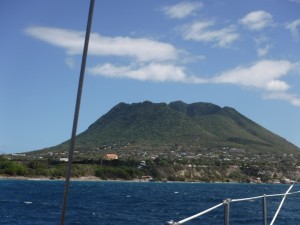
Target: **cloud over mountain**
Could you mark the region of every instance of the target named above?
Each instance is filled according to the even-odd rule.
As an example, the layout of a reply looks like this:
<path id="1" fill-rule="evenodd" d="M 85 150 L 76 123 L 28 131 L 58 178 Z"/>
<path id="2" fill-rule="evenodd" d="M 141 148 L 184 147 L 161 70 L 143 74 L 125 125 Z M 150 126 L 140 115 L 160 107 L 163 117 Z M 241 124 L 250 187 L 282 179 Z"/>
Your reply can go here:
<path id="1" fill-rule="evenodd" d="M 203 3 L 194 1 L 195 2 L 181 2 L 175 5 L 170 6 L 166 6 L 162 8 L 162 10 L 167 17 L 175 19 L 182 19 L 191 15 L 194 15 L 196 11 L 197 11 L 203 7 Z"/>
<path id="2" fill-rule="evenodd" d="M 232 26 L 228 26 L 220 29 L 214 28 L 215 23 L 216 22 L 212 20 L 209 20 L 205 21 L 197 21 L 190 24 L 183 25 L 181 29 L 183 37 L 186 40 L 190 40 L 202 42 L 211 42 L 215 44 L 216 46 L 221 47 L 226 47 L 239 38 L 239 34 L 236 32 L 234 27 Z"/>
<path id="3" fill-rule="evenodd" d="M 273 21 L 272 15 L 269 13 L 265 11 L 261 10 L 257 11 L 254 11 L 249 13 L 240 20 L 240 23 L 244 25 L 246 27 L 251 30 L 255 30 L 256 31 L 261 30 L 271 25 Z"/>
<path id="4" fill-rule="evenodd" d="M 286 28 L 289 29 L 294 38 L 298 40 L 300 39 L 300 19 L 296 19 L 298 20 L 295 20 L 292 22 L 288 24 L 287 24 Z"/>
<path id="5" fill-rule="evenodd" d="M 119 65 L 115 63 L 103 63 L 96 65 L 92 65 L 88 68 L 88 72 L 93 75 L 115 78 L 125 78 L 134 79 L 142 81 L 167 82 L 177 82 L 195 84 L 202 84 L 206 83 L 215 84 L 228 84 L 241 86 L 260 90 L 263 94 L 264 98 L 285 100 L 294 105 L 299 106 L 300 99 L 299 96 L 289 93 L 291 87 L 287 81 L 283 80 L 283 77 L 295 72 L 299 73 L 299 62 L 294 62 L 287 60 L 263 60 L 257 61 L 248 65 L 238 65 L 216 74 L 200 74 L 194 71 L 194 75 L 189 72 L 185 63 L 189 61 L 190 54 L 187 50 L 177 48 L 172 44 L 148 38 L 135 38 L 123 36 L 110 37 L 101 35 L 97 33 L 92 33 L 90 41 L 89 54 L 96 57 L 102 57 L 109 56 L 130 59 L 131 63 Z M 226 26 L 222 28 L 217 28 L 215 20 L 198 20 L 194 22 L 183 26 L 182 25 L 181 30 L 184 40 L 189 41 L 208 42 L 222 48 L 230 46 L 234 42 L 240 37 L 236 27 L 233 25 Z M 84 40 L 84 32 L 73 30 L 59 28 L 38 26 L 36 27 L 30 27 L 25 30 L 26 34 L 40 40 L 50 44 L 64 49 L 68 56 L 66 62 L 70 68 L 74 68 L 74 60 L 69 56 L 80 55 L 82 52 L 82 48 Z M 264 11 L 255 11 L 246 15 L 240 22 L 248 28 L 252 30 L 260 30 L 272 24 L 272 15 Z M 255 39 L 258 47 L 257 54 L 261 57 L 265 56 L 273 46 L 266 37 Z M 286 26 L 294 35 L 298 35 L 297 30 L 300 21 L 296 20 Z"/>
<path id="6" fill-rule="evenodd" d="M 138 61 L 162 61 L 175 60 L 178 56 L 179 52 L 172 44 L 157 41 L 146 38 L 135 38 L 118 36 L 116 37 L 112 37 L 102 36 L 96 33 L 92 33 L 90 39 L 89 54 L 101 56 L 111 56 L 130 57 L 135 59 Z M 84 32 L 59 28 L 47 27 L 28 27 L 25 32 L 29 35 L 36 38 L 53 45 L 63 48 L 68 55 L 75 55 L 82 54 L 82 48 L 84 41 Z"/>

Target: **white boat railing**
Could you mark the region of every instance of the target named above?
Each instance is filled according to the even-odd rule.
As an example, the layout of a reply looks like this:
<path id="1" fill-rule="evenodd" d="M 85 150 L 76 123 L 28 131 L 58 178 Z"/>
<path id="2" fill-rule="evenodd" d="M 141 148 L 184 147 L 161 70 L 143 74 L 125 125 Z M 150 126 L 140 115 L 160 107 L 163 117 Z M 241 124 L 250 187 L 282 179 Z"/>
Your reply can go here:
<path id="1" fill-rule="evenodd" d="M 257 199 L 262 199 L 263 211 L 263 225 L 267 225 L 267 198 L 274 197 L 278 197 L 283 196 L 282 200 L 274 216 L 270 225 L 273 225 L 285 200 L 288 195 L 299 194 L 300 194 L 300 191 L 290 192 L 290 191 L 293 187 L 293 183 L 285 193 L 273 194 L 264 195 L 245 198 L 233 199 L 225 199 L 223 202 L 216 205 L 207 209 L 196 214 L 176 222 L 172 220 L 165 223 L 167 225 L 178 225 L 183 224 L 189 221 L 199 217 L 218 208 L 222 206 L 224 207 L 224 225 L 229 225 L 230 221 L 230 204 L 236 202 L 249 201 Z"/>

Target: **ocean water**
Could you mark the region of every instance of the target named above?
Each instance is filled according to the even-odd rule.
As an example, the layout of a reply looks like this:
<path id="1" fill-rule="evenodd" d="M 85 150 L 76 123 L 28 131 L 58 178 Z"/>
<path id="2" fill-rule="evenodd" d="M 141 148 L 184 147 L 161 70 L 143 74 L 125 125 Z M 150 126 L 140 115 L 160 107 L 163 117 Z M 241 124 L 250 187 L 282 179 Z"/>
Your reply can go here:
<path id="1" fill-rule="evenodd" d="M 117 182 L 101 181 L 97 182 L 73 181 L 70 187 L 68 206 L 65 224 L 108 225 L 162 225 L 169 220 L 178 221 L 195 214 L 220 203 L 227 198 L 231 199 L 266 194 L 283 193 L 288 189 L 289 185 L 221 184 L 197 183 L 158 183 L 136 182 Z M 0 224 L 16 224 L 29 225 L 40 224 L 44 225 L 59 224 L 64 185 L 64 181 L 31 181 L 9 180 L 0 180 Z M 261 199 L 251 201 L 230 203 L 230 225 L 241 224 L 262 225 L 262 206 Z M 300 225 L 300 194 L 288 196 L 275 224 L 294 225 Z M 224 209 L 222 207 L 184 224 L 191 225 L 211 225 L 224 224 Z M 282 197 L 267 199 L 268 217 L 268 223 L 270 223 Z M 293 192 L 300 189 L 299 185 L 295 185 Z"/>

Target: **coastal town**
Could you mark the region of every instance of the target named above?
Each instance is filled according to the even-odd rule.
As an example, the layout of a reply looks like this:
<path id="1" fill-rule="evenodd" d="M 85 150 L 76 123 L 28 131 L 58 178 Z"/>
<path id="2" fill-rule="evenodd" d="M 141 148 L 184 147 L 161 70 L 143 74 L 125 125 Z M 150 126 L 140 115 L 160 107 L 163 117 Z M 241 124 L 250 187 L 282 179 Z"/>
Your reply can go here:
<path id="1" fill-rule="evenodd" d="M 198 181 L 205 182 L 236 182 L 259 183 L 291 183 L 300 171 L 300 156 L 295 154 L 263 153 L 249 153 L 245 148 L 227 147 L 197 148 L 189 146 L 189 148 L 177 145 L 167 150 L 159 150 L 152 146 L 152 148 L 146 147 L 139 149 L 132 144 L 128 143 L 124 145 L 115 144 L 107 146 L 102 146 L 95 150 L 79 148 L 74 151 L 74 166 L 79 168 L 73 172 L 73 177 L 88 176 L 94 176 L 100 179 L 135 179 L 145 181 L 181 181 L 194 182 Z M 47 150 L 33 152 L 16 154 L 0 155 L 0 174 L 9 176 L 22 175 L 32 177 L 45 176 L 53 179 L 65 177 L 63 169 L 68 161 L 68 151 L 59 151 L 55 152 Z M 9 161 L 22 166 L 24 166 L 24 172 L 11 172 L 6 173 L 5 163 L 3 163 Z"/>

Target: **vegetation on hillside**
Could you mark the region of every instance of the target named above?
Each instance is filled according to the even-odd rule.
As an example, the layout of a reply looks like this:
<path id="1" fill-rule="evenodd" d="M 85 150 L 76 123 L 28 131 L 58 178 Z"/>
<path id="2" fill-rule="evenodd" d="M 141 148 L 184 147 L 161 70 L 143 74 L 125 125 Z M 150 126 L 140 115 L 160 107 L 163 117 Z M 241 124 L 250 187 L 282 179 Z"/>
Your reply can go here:
<path id="1" fill-rule="evenodd" d="M 165 146 L 172 146 L 176 144 L 188 147 L 195 146 L 199 146 L 207 148 L 218 146 L 243 148 L 250 152 L 279 152 L 294 153 L 299 152 L 299 148 L 284 139 L 262 127 L 239 113 L 235 109 L 228 107 L 222 107 L 209 103 L 197 103 L 189 104 L 179 101 L 168 104 L 145 101 L 146 102 L 130 104 L 121 103 L 112 108 L 111 110 L 96 121 L 85 131 L 77 136 L 76 149 L 96 150 L 105 145 L 114 145 L 112 144 L 125 145 L 130 144 L 140 148 L 146 147 L 149 151 L 153 145 L 162 150 L 166 149 Z M 65 151 L 68 147 L 68 141 L 47 150 L 54 151 Z"/>

